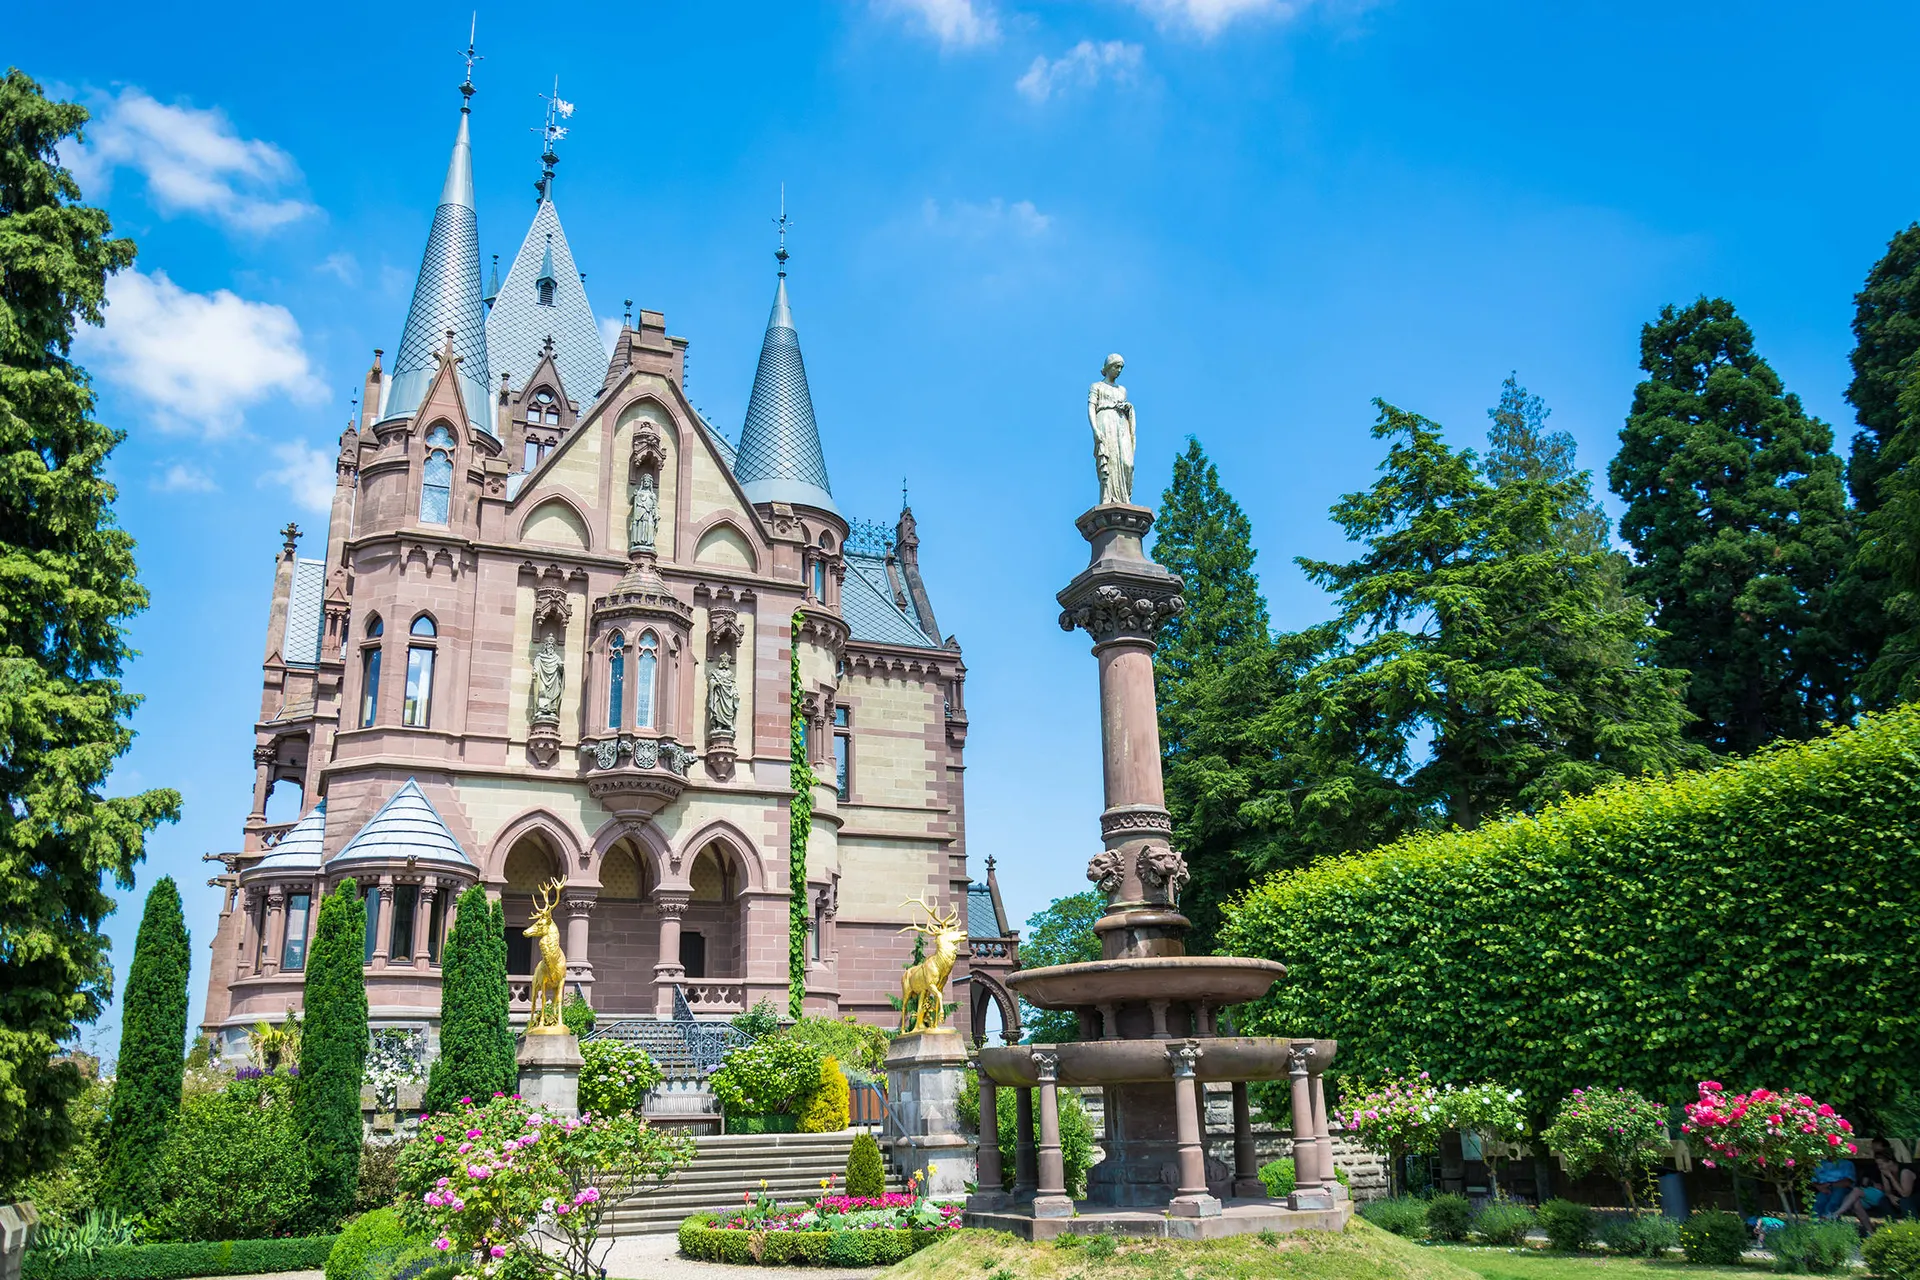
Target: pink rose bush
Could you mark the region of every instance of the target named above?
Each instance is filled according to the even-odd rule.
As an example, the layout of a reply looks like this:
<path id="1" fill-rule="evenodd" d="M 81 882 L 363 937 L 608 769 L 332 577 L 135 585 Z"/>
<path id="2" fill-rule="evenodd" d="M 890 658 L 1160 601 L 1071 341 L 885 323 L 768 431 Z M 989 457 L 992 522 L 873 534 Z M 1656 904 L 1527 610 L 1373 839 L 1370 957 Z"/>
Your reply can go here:
<path id="1" fill-rule="evenodd" d="M 1597 1169 L 1620 1184 L 1631 1209 L 1638 1209 L 1640 1194 L 1648 1189 L 1653 1169 L 1671 1153 L 1665 1108 L 1633 1090 L 1622 1087 L 1613 1090 L 1577 1089 L 1562 1103 L 1554 1119 L 1540 1135 L 1549 1149 L 1562 1157 L 1570 1175 L 1577 1178 Z"/>
<path id="2" fill-rule="evenodd" d="M 1688 1104 L 1682 1130 L 1707 1153 L 1702 1162 L 1712 1168 L 1722 1161 L 1759 1180 L 1772 1183 L 1779 1193 L 1783 1208 L 1793 1213 L 1788 1189 L 1809 1179 L 1816 1166 L 1827 1159 L 1857 1154 L 1852 1125 L 1832 1107 L 1803 1094 L 1782 1094 L 1759 1088 L 1744 1094 L 1730 1093 L 1717 1081 L 1699 1083 L 1699 1100 Z"/>
<path id="3" fill-rule="evenodd" d="M 1441 1135 L 1448 1126 L 1440 1091 L 1431 1081 L 1427 1071 L 1393 1078 L 1370 1090 L 1349 1092 L 1344 1108 L 1329 1115 L 1330 1128 L 1349 1130 L 1361 1145 L 1387 1158 L 1396 1184 L 1404 1180 L 1404 1159 L 1407 1155 L 1429 1153 L 1437 1150 Z"/>

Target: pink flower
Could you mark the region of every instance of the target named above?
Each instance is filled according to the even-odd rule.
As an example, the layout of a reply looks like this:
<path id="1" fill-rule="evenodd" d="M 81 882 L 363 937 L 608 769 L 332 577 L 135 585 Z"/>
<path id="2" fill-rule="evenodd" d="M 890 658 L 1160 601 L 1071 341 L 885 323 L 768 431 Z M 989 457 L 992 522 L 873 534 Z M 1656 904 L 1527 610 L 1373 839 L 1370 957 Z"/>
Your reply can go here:
<path id="1" fill-rule="evenodd" d="M 579 1205 L 597 1202 L 601 1197 L 600 1193 L 596 1187 L 589 1186 L 575 1195 L 574 1204 Z"/>
<path id="2" fill-rule="evenodd" d="M 445 1135 L 435 1134 L 433 1139 L 437 1143 L 444 1143 L 446 1139 Z"/>
<path id="3" fill-rule="evenodd" d="M 490 1248 L 489 1252 L 490 1256 L 497 1259 L 505 1257 L 506 1251 L 505 1245 L 495 1245 Z"/>
<path id="4" fill-rule="evenodd" d="M 488 1166 L 475 1164 L 468 1167 L 468 1175 L 475 1180 L 484 1180 L 492 1175 L 492 1171 Z"/>
<path id="5" fill-rule="evenodd" d="M 437 1238 L 433 1243 L 435 1248 L 442 1251 L 448 1251 L 451 1247 L 451 1242 L 449 1238 L 443 1235 Z"/>
<path id="6" fill-rule="evenodd" d="M 475 1139 L 482 1136 L 481 1130 L 474 1128 L 466 1131 L 464 1136 L 469 1139 Z"/>
<path id="7" fill-rule="evenodd" d="M 1839 1147 L 1842 1143 L 1842 1138 L 1837 1134 L 1830 1134 L 1828 1137 L 1829 1144 L 1834 1147 Z"/>
<path id="8" fill-rule="evenodd" d="M 465 1096 L 460 1099 L 460 1102 L 464 1105 L 471 1105 L 472 1101 L 471 1096 Z"/>
<path id="9" fill-rule="evenodd" d="M 1827 1117 L 1835 1115 L 1835 1111 L 1830 1104 L 1821 1104 L 1817 1110 L 1819 1115 Z"/>
<path id="10" fill-rule="evenodd" d="M 473 1144 L 469 1142 L 462 1142 L 457 1149 L 457 1154 L 464 1155 L 470 1152 L 473 1148 Z"/>

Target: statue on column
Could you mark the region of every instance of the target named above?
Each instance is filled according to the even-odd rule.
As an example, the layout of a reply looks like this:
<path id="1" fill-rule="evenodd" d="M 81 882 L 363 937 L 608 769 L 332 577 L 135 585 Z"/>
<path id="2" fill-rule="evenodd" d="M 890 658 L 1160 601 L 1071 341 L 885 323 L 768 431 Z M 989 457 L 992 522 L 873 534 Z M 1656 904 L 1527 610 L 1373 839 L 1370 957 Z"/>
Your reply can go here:
<path id="1" fill-rule="evenodd" d="M 659 511 L 658 488 L 657 480 L 651 471 L 645 471 L 634 488 L 629 525 L 629 549 L 655 550 Z"/>
<path id="2" fill-rule="evenodd" d="M 534 714 L 536 719 L 558 719 L 562 699 L 564 678 L 564 659 L 553 633 L 549 630 L 533 658 L 534 694 L 535 703 Z"/>
<path id="3" fill-rule="evenodd" d="M 708 709 L 711 732 L 729 734 L 734 734 L 739 708 L 739 696 L 731 655 L 723 652 L 715 656 L 709 668 L 708 681 Z"/>
<path id="4" fill-rule="evenodd" d="M 1125 365 L 1122 357 L 1116 353 L 1107 356 L 1102 369 L 1102 379 L 1091 385 L 1088 401 L 1088 415 L 1093 434 L 1096 465 L 1100 487 L 1100 505 L 1131 505 L 1132 497 L 1136 431 L 1135 409 L 1126 399 L 1126 389 L 1116 382 Z"/>

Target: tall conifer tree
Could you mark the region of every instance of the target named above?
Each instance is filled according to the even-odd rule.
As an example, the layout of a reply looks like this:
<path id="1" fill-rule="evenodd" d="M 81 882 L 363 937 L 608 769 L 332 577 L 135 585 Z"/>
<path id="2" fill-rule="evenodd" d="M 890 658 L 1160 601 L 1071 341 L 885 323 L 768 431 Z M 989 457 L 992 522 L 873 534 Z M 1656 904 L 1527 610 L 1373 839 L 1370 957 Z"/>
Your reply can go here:
<path id="1" fill-rule="evenodd" d="M 178 816 L 179 795 L 168 789 L 109 799 L 102 794 L 112 764 L 132 743 L 128 719 L 140 699 L 123 691 L 119 677 L 128 656 L 125 625 L 148 601 L 135 576 L 132 539 L 115 525 L 105 461 L 123 436 L 95 421 L 88 375 L 68 357 L 77 325 L 101 323 L 106 277 L 134 261 L 132 241 L 113 237 L 105 211 L 80 204 L 81 192 L 56 155 L 89 118 L 78 104 L 48 101 L 35 81 L 15 68 L 0 79 L 0 1201 L 23 1178 L 50 1167 L 73 1138 L 68 1108 L 85 1083 L 72 1061 L 55 1061 L 60 1045 L 99 1015 L 113 989 L 101 921 L 115 908 L 100 883 L 107 874 L 129 889 L 149 830 Z"/>
<path id="2" fill-rule="evenodd" d="M 1698 718 L 1692 732 L 1715 751 L 1746 753 L 1777 737 L 1806 738 L 1843 712 L 1854 665 L 1849 626 L 1830 609 L 1834 584 L 1849 554 L 1850 526 L 1838 458 L 1832 454 L 1830 428 L 1809 416 L 1754 347 L 1752 333 L 1727 300 L 1703 298 L 1684 308 L 1667 307 L 1642 332 L 1642 363 L 1648 378 L 1639 384 L 1608 478 L 1628 506 L 1621 533 L 1636 551 L 1628 585 L 1651 604 L 1664 637 L 1656 646 L 1663 666 L 1689 671 L 1688 706 Z"/>
<path id="3" fill-rule="evenodd" d="M 347 878 L 322 900 L 306 973 L 299 1071 L 293 1104 L 312 1168 L 315 1205 L 322 1219 L 335 1223 L 352 1210 L 358 1183 L 362 1141 L 360 1094 L 369 1042 L 368 1005 L 364 981 L 366 914 L 355 880 Z"/>
<path id="4" fill-rule="evenodd" d="M 442 970 L 441 1050 L 431 1069 L 424 1105 L 433 1112 L 452 1110 L 464 1095 L 484 1099 L 496 1092 L 512 1092 L 517 1073 L 509 1012 L 503 915 L 481 886 L 475 884 L 459 897 L 453 929 L 445 948 Z"/>
<path id="5" fill-rule="evenodd" d="M 1845 396 L 1854 407 L 1861 430 L 1854 434 L 1846 479 L 1858 512 L 1868 515 L 1881 505 L 1880 484 L 1896 463 L 1883 453 L 1905 422 L 1900 402 L 1910 364 L 1920 349 L 1920 222 L 1895 234 L 1856 296 L 1852 330 L 1857 344 L 1849 357 L 1854 374 Z"/>
<path id="6" fill-rule="evenodd" d="M 1885 468 L 1877 482 L 1878 505 L 1861 519 L 1856 552 L 1845 582 L 1849 586 L 1872 585 L 1880 628 L 1879 643 L 1859 685 L 1859 700 L 1868 706 L 1881 707 L 1920 697 L 1920 359 L 1918 355 L 1899 401 L 1903 424 L 1886 440 L 1878 455 Z"/>
<path id="7" fill-rule="evenodd" d="M 1578 479 L 1585 491 L 1557 523 L 1552 534 L 1583 554 L 1596 554 L 1609 549 L 1611 522 L 1591 492 L 1590 478 L 1577 467 L 1577 445 L 1570 433 L 1546 430 L 1546 419 L 1551 413 L 1540 396 L 1532 395 L 1517 382 L 1517 374 L 1510 374 L 1502 385 L 1499 403 L 1487 413 L 1493 424 L 1488 433 L 1488 449 L 1483 468 L 1488 480 L 1499 486 L 1521 481 L 1559 483 Z"/>
<path id="8" fill-rule="evenodd" d="M 190 946 L 177 887 L 172 877 L 161 877 L 148 892 L 122 1002 L 123 1025 L 110 1107 L 102 1198 L 130 1217 L 139 1214 L 148 1202 L 147 1170 L 171 1133 L 181 1105 L 188 1009 Z"/>

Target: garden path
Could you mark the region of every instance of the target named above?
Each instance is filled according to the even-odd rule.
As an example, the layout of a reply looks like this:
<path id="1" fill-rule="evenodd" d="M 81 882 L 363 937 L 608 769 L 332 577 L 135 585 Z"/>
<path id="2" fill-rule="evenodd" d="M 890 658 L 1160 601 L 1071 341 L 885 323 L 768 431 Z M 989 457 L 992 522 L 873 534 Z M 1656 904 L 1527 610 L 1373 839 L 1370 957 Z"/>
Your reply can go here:
<path id="1" fill-rule="evenodd" d="M 662 1233 L 616 1237 L 605 1263 L 606 1273 L 612 1280 L 767 1280 L 772 1268 L 739 1266 L 690 1260 L 679 1255 L 677 1233 Z M 828 1273 L 836 1280 L 874 1280 L 885 1268 L 859 1269 L 835 1269 Z"/>

